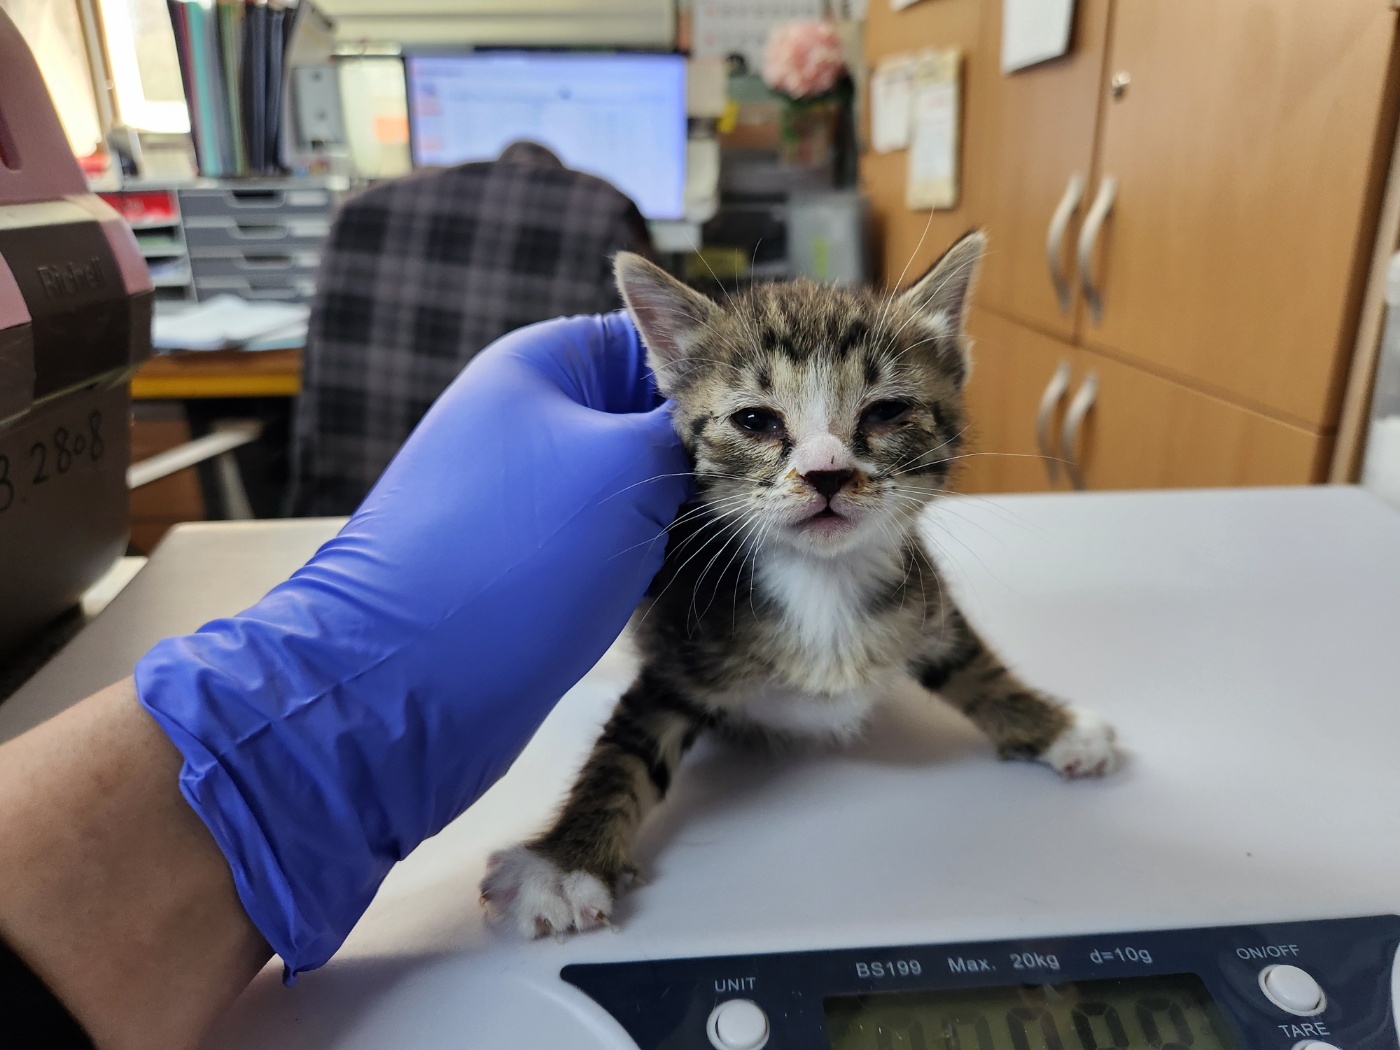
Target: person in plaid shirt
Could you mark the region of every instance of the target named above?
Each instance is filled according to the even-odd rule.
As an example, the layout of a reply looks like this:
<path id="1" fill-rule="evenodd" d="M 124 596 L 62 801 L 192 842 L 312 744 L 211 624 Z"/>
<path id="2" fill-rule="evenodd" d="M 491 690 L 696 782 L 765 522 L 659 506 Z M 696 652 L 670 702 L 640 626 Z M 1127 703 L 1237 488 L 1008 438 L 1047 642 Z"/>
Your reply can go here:
<path id="1" fill-rule="evenodd" d="M 497 160 L 422 171 L 348 199 L 336 219 L 322 261 L 305 352 L 303 386 L 295 420 L 290 509 L 295 516 L 344 515 L 354 511 L 422 416 L 462 368 L 490 342 L 522 326 L 561 315 L 602 313 L 622 306 L 612 281 L 611 257 L 622 250 L 652 254 L 648 231 L 636 204 L 605 180 L 569 169 L 543 145 L 521 141 L 507 148 Z"/>

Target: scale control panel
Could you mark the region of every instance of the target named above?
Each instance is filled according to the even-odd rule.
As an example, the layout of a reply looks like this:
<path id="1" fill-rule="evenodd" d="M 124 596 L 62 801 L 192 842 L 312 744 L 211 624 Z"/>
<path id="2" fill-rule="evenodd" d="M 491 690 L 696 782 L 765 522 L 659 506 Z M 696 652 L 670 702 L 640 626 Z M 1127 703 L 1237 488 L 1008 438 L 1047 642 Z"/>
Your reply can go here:
<path id="1" fill-rule="evenodd" d="M 567 966 L 560 975 L 608 1010 L 643 1050 L 1014 1050 L 1400 1050 L 1395 1003 L 1400 916 L 1379 917 L 978 943 L 745 955 Z"/>

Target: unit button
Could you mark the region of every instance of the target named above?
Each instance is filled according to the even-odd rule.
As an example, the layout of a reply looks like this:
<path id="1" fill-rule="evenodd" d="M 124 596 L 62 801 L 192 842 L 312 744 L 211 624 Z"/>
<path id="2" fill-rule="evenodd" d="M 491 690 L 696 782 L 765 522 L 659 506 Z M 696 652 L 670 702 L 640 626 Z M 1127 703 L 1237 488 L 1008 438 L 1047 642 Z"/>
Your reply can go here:
<path id="1" fill-rule="evenodd" d="M 1277 964 L 1266 967 L 1260 974 L 1259 981 L 1262 990 L 1269 1000 L 1284 1010 L 1299 1016 L 1310 1016 L 1322 1012 L 1326 1005 L 1326 999 L 1322 988 L 1310 974 L 1298 967 L 1286 964 Z"/>
<path id="2" fill-rule="evenodd" d="M 718 1050 L 759 1050 L 767 1043 L 769 1035 L 768 1019 L 762 1009 L 751 1000 L 735 999 L 720 1003 L 712 1010 L 707 1023 L 707 1032 L 711 1045 Z"/>

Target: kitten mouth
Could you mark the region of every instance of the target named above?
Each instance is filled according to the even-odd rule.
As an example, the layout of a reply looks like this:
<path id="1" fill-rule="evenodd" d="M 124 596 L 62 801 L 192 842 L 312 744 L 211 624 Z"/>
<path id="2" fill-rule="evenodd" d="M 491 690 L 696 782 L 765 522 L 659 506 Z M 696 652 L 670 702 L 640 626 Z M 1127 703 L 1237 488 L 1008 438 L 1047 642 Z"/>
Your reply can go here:
<path id="1" fill-rule="evenodd" d="M 820 534 L 832 534 L 841 533 L 853 527 L 854 524 L 850 518 L 836 511 L 829 505 L 795 523 L 795 528 L 802 531 Z"/>

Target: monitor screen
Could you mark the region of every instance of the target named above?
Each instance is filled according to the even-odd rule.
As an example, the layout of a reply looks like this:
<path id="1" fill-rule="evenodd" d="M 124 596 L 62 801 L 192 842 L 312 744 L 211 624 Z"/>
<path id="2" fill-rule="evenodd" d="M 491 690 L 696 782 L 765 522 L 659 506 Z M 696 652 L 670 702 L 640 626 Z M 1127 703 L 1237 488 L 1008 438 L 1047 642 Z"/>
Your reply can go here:
<path id="1" fill-rule="evenodd" d="M 413 160 L 418 167 L 495 159 L 512 141 L 531 140 L 549 147 L 567 166 L 604 178 L 635 201 L 643 215 L 651 219 L 680 219 L 683 215 L 686 138 L 685 59 L 680 54 L 476 52 L 456 55 L 420 54 L 405 57 Z"/>

